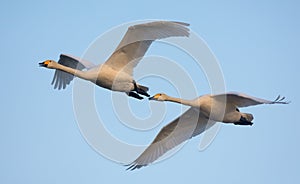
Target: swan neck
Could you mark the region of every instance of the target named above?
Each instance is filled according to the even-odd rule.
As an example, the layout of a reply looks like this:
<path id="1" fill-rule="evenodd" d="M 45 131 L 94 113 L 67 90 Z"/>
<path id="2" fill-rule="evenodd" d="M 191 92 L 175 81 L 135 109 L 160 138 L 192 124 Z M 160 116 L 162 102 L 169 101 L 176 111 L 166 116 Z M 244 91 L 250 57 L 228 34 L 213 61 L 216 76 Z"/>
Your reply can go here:
<path id="1" fill-rule="evenodd" d="M 65 66 L 58 63 L 57 62 L 57 66 L 54 68 L 65 72 L 66 72 L 80 78 L 87 79 L 88 81 L 88 77 L 86 76 L 86 72 L 84 72 L 80 70 L 74 69 L 70 67 Z"/>
<path id="2" fill-rule="evenodd" d="M 168 101 L 178 103 L 185 105 L 192 106 L 194 106 L 194 104 L 192 100 L 187 100 L 179 98 L 171 97 L 170 96 L 165 100 Z"/>

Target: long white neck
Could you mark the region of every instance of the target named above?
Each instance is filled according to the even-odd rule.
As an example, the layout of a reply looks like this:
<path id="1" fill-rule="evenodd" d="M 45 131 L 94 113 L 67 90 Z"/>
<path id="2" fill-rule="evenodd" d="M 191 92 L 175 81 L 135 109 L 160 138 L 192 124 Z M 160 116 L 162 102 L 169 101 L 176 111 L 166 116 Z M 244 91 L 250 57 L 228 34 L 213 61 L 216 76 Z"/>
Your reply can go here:
<path id="1" fill-rule="evenodd" d="M 194 101 L 192 100 L 187 100 L 179 98 L 178 98 L 167 96 L 166 100 L 164 101 L 168 101 L 178 103 L 185 105 L 191 106 L 195 106 L 196 105 Z"/>
<path id="2" fill-rule="evenodd" d="M 58 63 L 57 63 L 52 67 L 55 69 L 61 70 L 71 74 L 77 77 L 84 79 L 89 80 L 89 78 L 87 72 L 82 71 L 80 70 L 74 69 L 70 67 L 65 66 Z"/>

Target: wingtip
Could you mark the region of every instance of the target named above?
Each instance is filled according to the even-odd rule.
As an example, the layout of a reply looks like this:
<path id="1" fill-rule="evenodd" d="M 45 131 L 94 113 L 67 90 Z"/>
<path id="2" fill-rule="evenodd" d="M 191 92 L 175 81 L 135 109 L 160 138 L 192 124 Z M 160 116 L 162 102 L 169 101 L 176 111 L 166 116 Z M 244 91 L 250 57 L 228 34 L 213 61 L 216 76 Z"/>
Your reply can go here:
<path id="1" fill-rule="evenodd" d="M 274 101 L 274 102 L 278 101 L 278 100 L 280 97 L 280 95 L 278 95 Z"/>
<path id="2" fill-rule="evenodd" d="M 175 21 L 171 21 L 174 23 L 186 26 L 190 26 L 190 24 L 185 22 Z"/>
<path id="3" fill-rule="evenodd" d="M 288 104 L 292 102 L 290 101 L 283 101 L 287 98 L 284 96 L 278 95 L 277 98 L 271 103 L 284 104 Z"/>
<path id="4" fill-rule="evenodd" d="M 123 166 L 127 167 L 126 170 L 127 171 L 132 171 L 136 169 L 136 165 L 134 164 L 128 164 Z"/>
<path id="5" fill-rule="evenodd" d="M 127 167 L 126 170 L 127 171 L 132 171 L 137 169 L 141 169 L 139 168 L 143 167 L 147 165 L 140 165 L 136 163 L 132 162 L 134 163 L 127 164 L 123 166 Z"/>

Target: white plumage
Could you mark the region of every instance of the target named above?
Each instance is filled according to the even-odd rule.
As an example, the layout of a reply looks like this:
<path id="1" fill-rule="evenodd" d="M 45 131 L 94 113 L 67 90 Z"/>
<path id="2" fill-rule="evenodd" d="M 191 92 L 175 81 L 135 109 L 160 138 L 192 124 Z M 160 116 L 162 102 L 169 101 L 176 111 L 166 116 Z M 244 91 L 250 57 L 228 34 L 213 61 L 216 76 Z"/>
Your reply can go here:
<path id="1" fill-rule="evenodd" d="M 153 41 L 169 37 L 180 37 L 189 36 L 189 29 L 187 28 L 188 24 L 179 22 L 163 21 L 156 21 L 148 23 L 136 25 L 129 27 L 126 33 L 114 52 L 105 63 L 97 66 L 87 61 L 68 55 L 62 54 L 58 62 L 51 60 L 47 60 L 39 64 L 42 66 L 52 69 L 56 69 L 52 83 L 55 89 L 64 89 L 73 80 L 74 76 L 90 81 L 102 87 L 115 91 L 126 92 L 128 95 L 138 99 L 143 99 L 140 95 L 149 96 L 147 92 L 148 88 L 144 86 L 137 84 L 133 78 L 133 69 L 143 57 Z"/>
<path id="2" fill-rule="evenodd" d="M 144 151 L 138 158 L 128 165 L 131 170 L 137 169 L 147 165 L 153 162 L 170 150 L 185 141 L 204 132 L 207 129 L 211 127 L 217 122 L 232 123 L 236 125 L 252 125 L 253 118 L 252 114 L 244 113 L 240 112 L 238 108 L 262 104 L 286 104 L 290 102 L 282 101 L 286 98 L 278 96 L 274 101 L 266 100 L 239 93 L 230 93 L 215 95 L 204 95 L 192 100 L 187 100 L 171 97 L 165 94 L 159 93 L 150 98 L 150 100 L 163 101 L 169 101 L 185 105 L 192 106 L 187 111 L 170 123 L 163 127 L 154 140 Z"/>

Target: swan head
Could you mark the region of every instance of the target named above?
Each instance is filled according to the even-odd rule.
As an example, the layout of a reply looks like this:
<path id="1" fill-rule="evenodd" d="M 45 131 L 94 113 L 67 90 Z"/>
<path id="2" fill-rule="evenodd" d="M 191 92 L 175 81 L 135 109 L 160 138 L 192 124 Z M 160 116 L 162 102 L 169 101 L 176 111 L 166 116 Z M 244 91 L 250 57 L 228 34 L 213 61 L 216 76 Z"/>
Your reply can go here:
<path id="1" fill-rule="evenodd" d="M 39 63 L 39 65 L 40 67 L 53 68 L 53 66 L 57 63 L 55 61 L 51 60 L 46 60 L 46 61 Z"/>
<path id="2" fill-rule="evenodd" d="M 163 101 L 167 100 L 168 96 L 167 95 L 162 93 L 159 93 L 151 97 L 149 97 L 149 100 Z"/>

